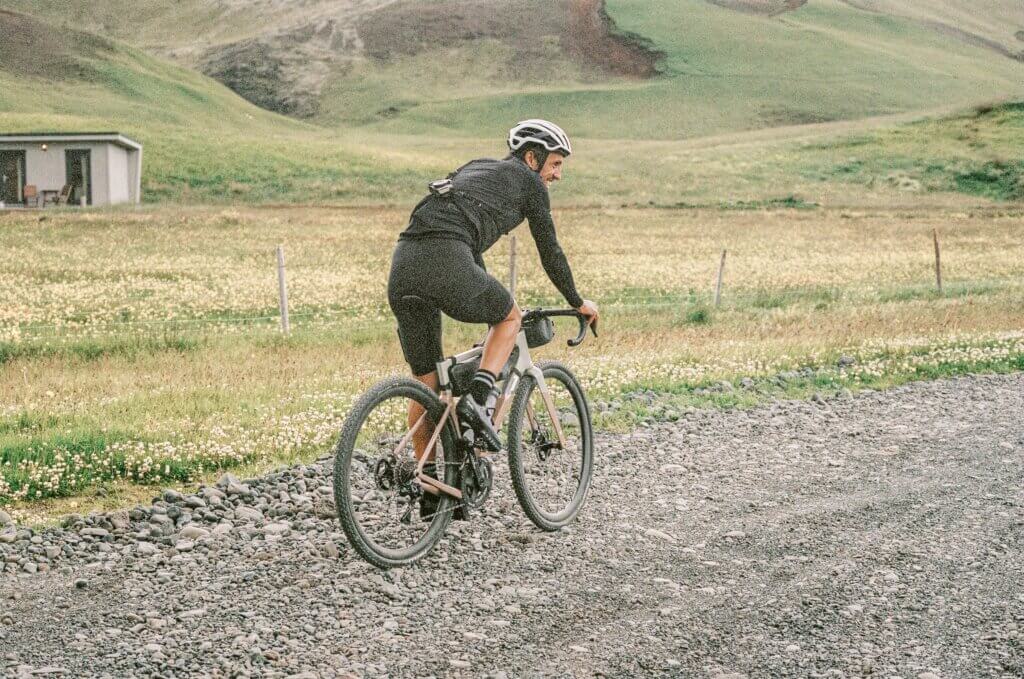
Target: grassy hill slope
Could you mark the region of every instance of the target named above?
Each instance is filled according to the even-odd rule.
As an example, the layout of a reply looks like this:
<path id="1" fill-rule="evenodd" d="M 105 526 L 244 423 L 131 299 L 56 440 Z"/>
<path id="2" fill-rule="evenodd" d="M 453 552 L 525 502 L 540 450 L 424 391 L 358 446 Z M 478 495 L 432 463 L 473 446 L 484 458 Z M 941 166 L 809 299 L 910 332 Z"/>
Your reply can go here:
<path id="1" fill-rule="evenodd" d="M 996 51 L 1018 59 L 1024 59 L 1024 6 L 1019 2 L 1007 2 L 1003 0 L 844 0 L 849 5 L 870 11 L 910 18 L 959 40 L 988 47 Z"/>
<path id="2" fill-rule="evenodd" d="M 19 14 L 0 11 L 0 131 L 21 131 L 118 129 L 145 144 L 143 187 L 146 202 L 260 203 L 277 202 L 410 205 L 422 194 L 424 183 L 472 157 L 503 155 L 502 134 L 516 110 L 502 111 L 490 96 L 474 110 L 472 91 L 464 90 L 463 111 L 444 103 L 419 106 L 387 122 L 328 129 L 261 110 L 210 79 L 117 42 L 66 29 L 57 32 L 44 22 Z M 571 130 L 579 148 L 553 197 L 557 205 L 628 205 L 896 204 L 925 201 L 1021 200 L 1019 150 L 1024 144 L 1024 110 L 1012 105 L 909 125 L 910 115 L 858 121 L 815 123 L 689 139 L 607 139 L 609 126 L 627 121 L 654 127 L 657 107 L 675 105 L 682 119 L 700 122 L 702 113 L 672 99 L 671 80 L 692 72 L 708 72 L 717 56 L 710 47 L 689 60 L 679 54 L 667 57 L 663 81 L 621 81 L 594 88 L 538 89 L 531 95 L 502 95 L 510 101 L 587 98 L 599 91 L 615 94 L 592 106 L 594 120 L 579 119 Z M 616 0 L 615 8 L 624 26 L 657 34 L 656 27 L 641 24 L 645 12 L 628 13 L 629 1 Z M 463 134 L 437 134 L 460 117 L 478 116 Z M 747 21 L 752 17 L 708 5 L 708 11 Z M 768 66 L 750 71 L 768 89 Z M 791 12 L 786 20 L 810 21 L 816 16 Z M 707 87 L 727 88 L 728 83 L 704 77 Z M 450 118 L 422 118 L 431 107 Z M 714 115 L 713 97 L 704 103 L 703 115 Z M 862 83 L 865 97 L 879 95 Z M 410 54 L 407 68 L 422 56 Z M 391 64 L 392 76 L 403 66 Z M 816 102 L 808 89 L 808 106 Z"/>
<path id="3" fill-rule="evenodd" d="M 382 117 L 371 126 L 390 132 L 480 134 L 518 116 L 534 115 L 539 111 L 588 137 L 652 139 L 673 139 L 782 125 L 856 118 L 970 102 L 1024 91 L 1024 65 L 983 47 L 966 44 L 905 19 L 855 9 L 838 1 L 818 0 L 774 18 L 733 11 L 698 0 L 608 0 L 607 9 L 620 29 L 646 37 L 664 54 L 661 77 L 643 81 L 608 80 L 598 83 L 499 82 L 503 87 L 488 86 L 486 72 L 474 66 L 479 45 L 458 50 L 435 50 L 395 59 L 385 65 L 367 65 L 372 73 L 351 75 L 327 91 L 326 98 L 348 96 L 344 83 L 359 82 L 359 99 L 380 102 L 374 111 L 398 110 L 394 115 Z M 390 73 L 421 74 L 429 63 L 452 64 L 457 85 L 454 91 L 443 88 L 446 75 L 420 75 L 418 94 L 393 83 Z M 364 123 L 338 106 L 340 121 Z M 511 93 L 509 85 L 525 89 Z M 463 77 L 468 71 L 484 75 Z"/>
<path id="4" fill-rule="evenodd" d="M 79 0 L 13 0 L 25 11 L 111 35 L 217 77 L 260 105 L 310 119 L 326 127 L 365 127 L 389 133 L 489 137 L 514 118 L 545 114 L 588 138 L 674 139 L 793 124 L 850 119 L 970 103 L 1024 93 L 1024 62 L 1007 57 L 1024 48 L 1014 32 L 1024 30 L 1024 13 L 1018 0 L 912 0 L 903 4 L 884 0 L 520 0 L 308 0 L 300 13 L 283 0 L 254 0 L 243 4 L 218 0 L 185 0 L 175 3 L 117 0 L 99 6 Z M 662 53 L 659 77 L 638 80 L 577 43 L 604 9 L 611 34 L 640 37 Z"/>
<path id="5" fill-rule="evenodd" d="M 396 166 L 356 144 L 347 147 L 328 131 L 259 109 L 211 79 L 119 43 L 70 29 L 55 30 L 41 20 L 0 10 L 0 132 L 118 130 L 145 144 L 143 191 L 146 202 L 169 199 L 211 202 L 296 200 L 381 200 L 390 195 L 393 184 L 407 178 L 415 161 Z"/>

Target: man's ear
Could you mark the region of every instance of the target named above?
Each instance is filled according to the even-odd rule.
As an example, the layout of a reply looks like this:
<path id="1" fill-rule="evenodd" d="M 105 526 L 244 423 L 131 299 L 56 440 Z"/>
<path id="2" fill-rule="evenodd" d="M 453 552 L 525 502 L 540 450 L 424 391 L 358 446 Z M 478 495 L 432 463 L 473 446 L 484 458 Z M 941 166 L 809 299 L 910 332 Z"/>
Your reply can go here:
<path id="1" fill-rule="evenodd" d="M 533 150 L 528 150 L 524 155 L 524 160 L 529 167 L 535 171 L 539 169 L 539 164 L 537 159 L 536 154 Z"/>

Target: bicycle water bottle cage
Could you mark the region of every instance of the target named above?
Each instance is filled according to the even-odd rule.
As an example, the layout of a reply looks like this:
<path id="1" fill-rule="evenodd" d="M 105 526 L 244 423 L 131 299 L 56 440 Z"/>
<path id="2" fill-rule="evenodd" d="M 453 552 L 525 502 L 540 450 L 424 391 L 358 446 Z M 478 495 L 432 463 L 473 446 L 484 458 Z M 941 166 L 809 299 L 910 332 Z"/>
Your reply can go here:
<path id="1" fill-rule="evenodd" d="M 554 326 L 552 320 L 548 317 L 545 316 L 541 317 L 532 317 L 523 322 L 522 327 L 526 334 L 527 344 L 529 348 L 534 348 L 546 345 L 551 342 L 554 336 Z"/>

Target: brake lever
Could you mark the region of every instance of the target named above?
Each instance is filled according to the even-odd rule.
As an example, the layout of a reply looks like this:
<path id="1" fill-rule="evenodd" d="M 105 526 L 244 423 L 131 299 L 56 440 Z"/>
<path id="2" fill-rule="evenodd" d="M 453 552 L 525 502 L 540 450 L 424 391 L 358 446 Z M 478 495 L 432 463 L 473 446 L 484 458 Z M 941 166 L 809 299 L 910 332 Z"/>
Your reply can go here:
<path id="1" fill-rule="evenodd" d="M 567 341 L 568 346 L 572 347 L 576 347 L 584 341 L 587 329 L 589 327 L 594 336 L 597 337 L 596 323 L 588 323 L 586 316 L 578 312 L 576 314 L 579 324 L 579 331 L 576 337 Z"/>

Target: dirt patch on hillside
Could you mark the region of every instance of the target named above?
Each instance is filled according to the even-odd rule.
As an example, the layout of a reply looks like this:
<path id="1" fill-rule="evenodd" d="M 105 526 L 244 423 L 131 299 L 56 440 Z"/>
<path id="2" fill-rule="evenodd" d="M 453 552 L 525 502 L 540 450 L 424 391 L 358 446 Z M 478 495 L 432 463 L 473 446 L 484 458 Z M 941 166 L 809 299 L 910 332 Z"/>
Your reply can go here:
<path id="1" fill-rule="evenodd" d="M 774 16 L 797 9 L 806 4 L 807 0 L 706 0 L 710 3 L 725 8 L 752 14 L 768 16 Z"/>
<path id="2" fill-rule="evenodd" d="M 612 74 L 629 77 L 648 78 L 657 74 L 657 62 L 664 56 L 638 36 L 620 32 L 605 10 L 604 0 L 526 0 L 515 2 L 495 3 L 489 0 L 449 0 L 427 4 L 410 0 L 402 0 L 363 17 L 357 29 L 367 55 L 383 62 L 400 55 L 412 55 L 440 47 L 452 47 L 480 39 L 495 39 L 512 47 L 520 58 L 549 54 L 543 44 L 556 38 L 566 54 L 583 64 Z"/>
<path id="3" fill-rule="evenodd" d="M 563 43 L 567 52 L 606 71 L 627 77 L 650 78 L 658 73 L 657 63 L 664 57 L 663 53 L 653 48 L 650 42 L 640 36 L 620 31 L 607 13 L 604 0 L 568 0 L 568 22 L 563 35 Z"/>
<path id="4" fill-rule="evenodd" d="M 466 42 L 483 39 L 498 39 L 529 51 L 529 41 L 556 33 L 565 22 L 561 3 L 548 0 L 532 0 L 496 3 L 490 0 L 447 0 L 425 3 L 414 0 L 401 0 L 363 17 L 357 25 L 357 31 L 363 41 L 365 54 L 383 62 L 398 56 L 410 56 L 436 48 L 453 47 Z"/>
<path id="5" fill-rule="evenodd" d="M 439 48 L 464 46 L 480 40 L 496 40 L 512 49 L 512 57 L 497 71 L 508 80 L 530 80 L 540 74 L 559 79 L 562 55 L 596 72 L 634 78 L 652 78 L 663 55 L 641 37 L 619 31 L 599 0 L 440 0 L 427 3 L 416 0 L 367 0 L 321 11 L 302 22 L 294 22 L 252 38 L 210 49 L 199 63 L 200 70 L 260 107 L 296 117 L 312 117 L 318 113 L 320 96 L 324 83 L 351 67 L 353 61 L 367 57 L 385 63 L 399 57 L 415 55 Z"/>
<path id="6" fill-rule="evenodd" d="M 50 80 L 98 80 L 99 75 L 87 60 L 115 51 L 110 43 L 98 37 L 64 28 L 57 30 L 52 26 L 26 15 L 0 9 L 0 69 L 21 77 L 28 76 Z"/>
<path id="7" fill-rule="evenodd" d="M 331 73 L 341 70 L 358 54 L 361 46 L 352 29 L 330 18 L 298 26 L 273 34 L 228 45 L 209 52 L 201 64 L 201 70 L 256 105 L 283 114 L 302 118 L 313 117 L 319 111 L 319 99 L 323 84 Z"/>

